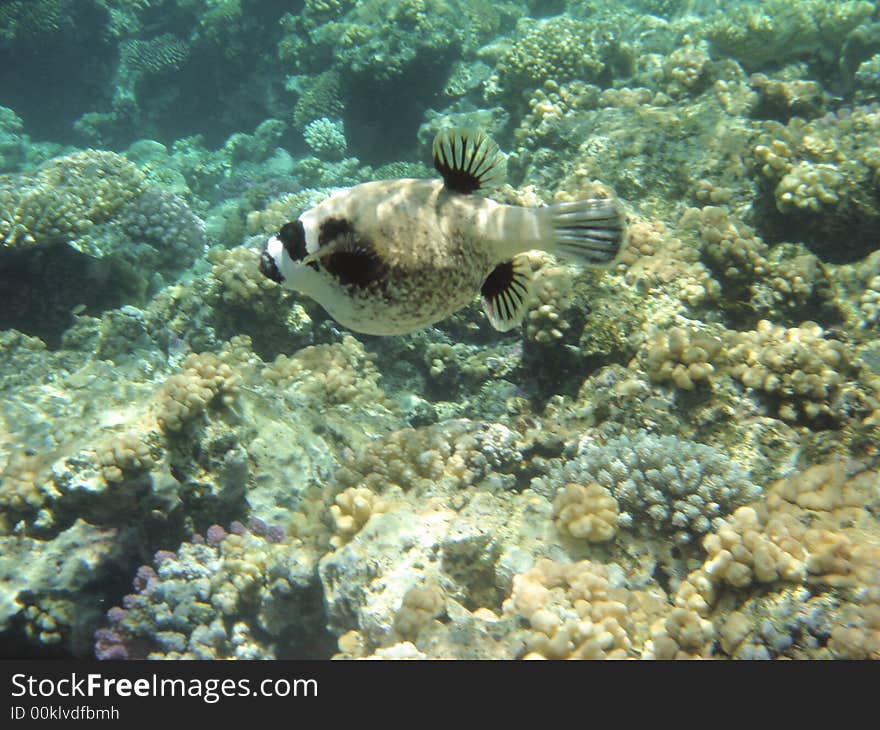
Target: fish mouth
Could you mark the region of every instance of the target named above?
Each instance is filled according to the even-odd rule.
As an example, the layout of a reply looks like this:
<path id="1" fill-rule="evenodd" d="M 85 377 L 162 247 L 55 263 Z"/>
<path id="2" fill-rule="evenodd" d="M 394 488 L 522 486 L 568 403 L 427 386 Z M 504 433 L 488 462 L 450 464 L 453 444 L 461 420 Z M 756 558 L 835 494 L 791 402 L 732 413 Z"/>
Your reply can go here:
<path id="1" fill-rule="evenodd" d="M 279 284 L 283 283 L 284 279 L 279 270 L 272 255 L 269 252 L 269 245 L 277 238 L 273 237 L 266 242 L 260 255 L 259 264 L 259 271 L 269 279 Z"/>

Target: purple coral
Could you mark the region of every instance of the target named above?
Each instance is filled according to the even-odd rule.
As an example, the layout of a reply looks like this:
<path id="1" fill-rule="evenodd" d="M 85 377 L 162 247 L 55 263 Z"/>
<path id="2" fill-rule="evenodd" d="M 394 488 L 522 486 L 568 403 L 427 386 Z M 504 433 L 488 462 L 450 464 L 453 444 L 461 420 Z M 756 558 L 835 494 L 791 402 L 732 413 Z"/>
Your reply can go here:
<path id="1" fill-rule="evenodd" d="M 138 568 L 133 582 L 133 586 L 137 591 L 141 591 L 145 590 L 151 580 L 154 580 L 157 576 L 155 571 L 150 565 L 143 565 Z M 156 564 L 159 564 L 158 559 Z"/>
<path id="2" fill-rule="evenodd" d="M 158 550 L 154 555 L 153 561 L 156 567 L 160 567 L 165 561 L 170 560 L 177 560 L 178 558 L 177 554 L 171 551 L 163 550 Z"/>
<path id="3" fill-rule="evenodd" d="M 137 569 L 132 585 L 132 593 L 122 596 L 121 605 L 110 608 L 106 614 L 106 625 L 94 633 L 94 652 L 97 659 L 139 659 L 171 653 L 178 656 L 183 651 L 190 655 L 206 652 L 223 653 L 205 642 L 205 632 L 217 617 L 211 601 L 212 583 L 220 556 L 218 546 L 231 534 L 243 536 L 249 533 L 269 543 L 282 543 L 286 536 L 284 528 L 254 517 L 246 527 L 238 521 L 230 523 L 228 530 L 217 524 L 208 527 L 204 535 L 194 535 L 190 541 L 182 544 L 178 552 L 159 550 L 154 554 L 153 565 L 142 565 Z"/>
<path id="4" fill-rule="evenodd" d="M 94 637 L 95 639 L 95 657 L 99 660 L 125 660 L 130 658 L 128 650 L 122 637 L 119 633 L 107 628 L 101 628 L 96 630 Z"/>
<path id="5" fill-rule="evenodd" d="M 217 524 L 213 524 L 206 530 L 205 537 L 206 543 L 211 546 L 219 545 L 228 535 L 227 531 L 221 526 Z"/>
<path id="6" fill-rule="evenodd" d="M 264 520 L 255 517 L 250 519 L 248 523 L 248 528 L 251 533 L 257 536 L 264 537 L 269 543 L 278 543 L 282 542 L 286 536 L 286 532 L 283 527 L 276 525 L 268 525 Z"/>
<path id="7" fill-rule="evenodd" d="M 230 533 L 235 535 L 242 536 L 246 534 L 247 530 L 243 524 L 239 521 L 234 521 L 230 523 L 229 530 Z"/>

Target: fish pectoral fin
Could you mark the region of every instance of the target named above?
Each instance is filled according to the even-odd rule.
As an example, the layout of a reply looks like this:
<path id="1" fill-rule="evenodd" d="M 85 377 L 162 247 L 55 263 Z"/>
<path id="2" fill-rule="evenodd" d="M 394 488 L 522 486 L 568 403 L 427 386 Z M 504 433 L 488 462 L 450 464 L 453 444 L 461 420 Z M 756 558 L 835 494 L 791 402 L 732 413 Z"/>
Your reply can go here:
<path id="1" fill-rule="evenodd" d="M 506 158 L 492 139 L 480 129 L 453 129 L 442 130 L 436 135 L 433 144 L 433 161 L 435 169 L 440 173 L 448 190 L 462 194 L 467 194 L 502 184 L 506 176 Z"/>
<path id="2" fill-rule="evenodd" d="M 326 245 L 307 255 L 297 262 L 303 265 L 307 265 L 316 263 L 328 257 L 341 250 L 353 248 L 351 242 L 345 238 L 341 238 Z"/>
<path id="3" fill-rule="evenodd" d="M 531 270 L 525 257 L 515 257 L 514 259 L 498 264 L 488 276 L 481 287 L 481 300 L 484 311 L 494 329 L 504 332 L 517 327 L 521 322 L 527 309 L 530 297 Z"/>
<path id="4" fill-rule="evenodd" d="M 299 263 L 304 266 L 315 263 L 321 259 L 322 257 L 327 255 L 327 251 L 320 251 L 320 250 L 306 256 L 297 263 Z"/>

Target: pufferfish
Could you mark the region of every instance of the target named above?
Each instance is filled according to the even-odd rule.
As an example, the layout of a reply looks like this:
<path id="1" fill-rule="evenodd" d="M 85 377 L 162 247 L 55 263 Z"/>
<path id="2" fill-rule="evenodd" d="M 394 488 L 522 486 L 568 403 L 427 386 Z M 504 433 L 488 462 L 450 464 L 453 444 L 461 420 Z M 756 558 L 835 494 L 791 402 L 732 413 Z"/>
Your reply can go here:
<path id="1" fill-rule="evenodd" d="M 501 204 L 477 194 L 504 181 L 506 159 L 492 140 L 480 130 L 442 130 L 433 141 L 433 162 L 442 179 L 400 179 L 369 182 L 339 190 L 283 227 L 266 242 L 260 258 L 260 271 L 271 280 L 314 299 L 339 323 L 356 332 L 375 335 L 405 334 L 436 323 L 468 305 L 479 294 L 488 320 L 496 330 L 507 331 L 519 325 L 528 307 L 531 271 L 522 253 L 538 248 L 591 266 L 611 263 L 620 250 L 623 231 L 622 211 L 616 200 L 593 198 L 532 208 Z"/>

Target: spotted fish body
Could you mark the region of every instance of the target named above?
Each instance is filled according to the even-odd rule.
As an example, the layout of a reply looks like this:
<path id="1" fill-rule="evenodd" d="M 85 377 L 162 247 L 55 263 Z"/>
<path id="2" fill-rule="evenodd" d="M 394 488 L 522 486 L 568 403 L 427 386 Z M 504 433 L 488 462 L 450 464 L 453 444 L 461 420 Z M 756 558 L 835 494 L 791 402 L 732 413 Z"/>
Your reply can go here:
<path id="1" fill-rule="evenodd" d="M 316 300 L 338 323 L 361 333 L 380 335 L 405 334 L 442 320 L 470 303 L 480 292 L 491 323 L 499 330 L 510 329 L 520 322 L 528 302 L 528 269 L 514 258 L 520 253 L 537 248 L 573 254 L 594 264 L 610 260 L 618 251 L 621 231 L 620 214 L 613 200 L 594 200 L 535 209 L 501 204 L 473 193 L 497 170 L 484 162 L 475 169 L 468 169 L 468 159 L 458 150 L 458 156 L 441 142 L 439 157 L 451 157 L 457 164 L 438 159 L 438 145 L 435 141 L 435 163 L 444 180 L 404 179 L 366 183 L 336 192 L 289 224 L 267 242 L 261 258 L 261 271 L 271 278 Z M 478 133 L 451 132 L 444 144 L 451 145 L 467 139 L 494 164 L 498 149 Z"/>

